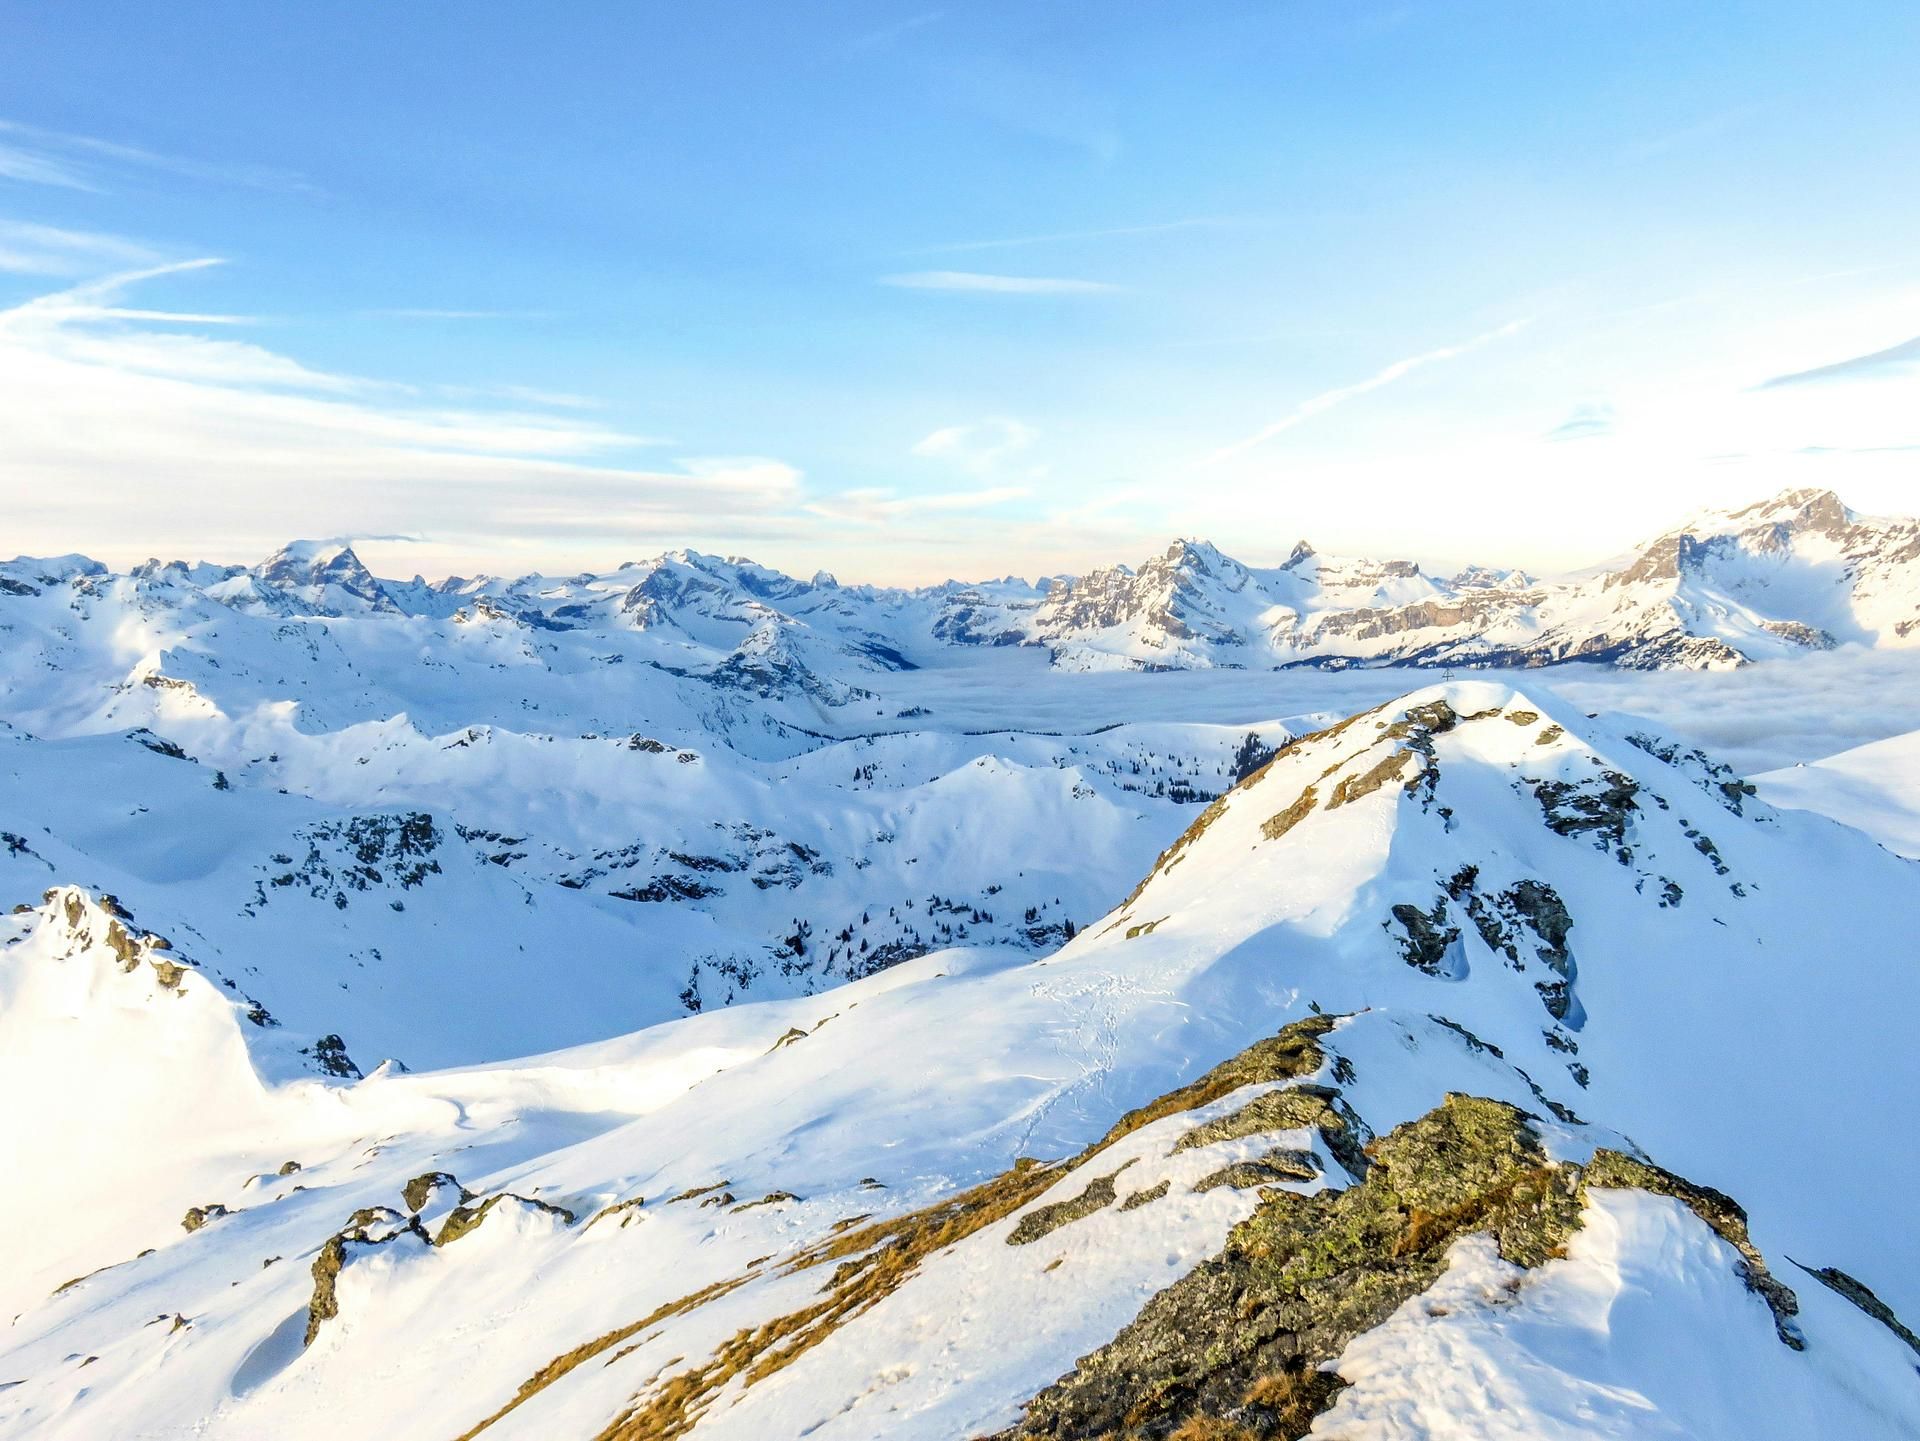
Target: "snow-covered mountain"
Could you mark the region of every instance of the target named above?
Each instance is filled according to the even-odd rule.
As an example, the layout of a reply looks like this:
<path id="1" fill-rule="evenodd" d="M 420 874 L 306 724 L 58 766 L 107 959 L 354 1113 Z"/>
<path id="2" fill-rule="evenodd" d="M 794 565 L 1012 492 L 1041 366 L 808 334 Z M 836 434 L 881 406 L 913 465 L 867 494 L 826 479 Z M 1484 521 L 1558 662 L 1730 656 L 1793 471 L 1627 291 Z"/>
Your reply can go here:
<path id="1" fill-rule="evenodd" d="M 1022 639 L 1050 645 L 1056 663 L 1074 668 L 1396 664 L 1469 667 L 1532 667 L 1572 660 L 1596 660 L 1629 667 L 1711 669 L 1848 642 L 1905 647 L 1920 633 L 1920 522 L 1857 517 L 1830 492 L 1801 490 L 1734 511 L 1705 514 L 1608 565 L 1556 583 L 1474 566 L 1448 579 L 1427 576 L 1410 562 L 1346 560 L 1320 556 L 1303 540 L 1277 569 L 1251 569 L 1202 542 L 1182 541 L 1140 567 L 1100 570 L 1054 588 L 1017 631 Z"/>
<path id="2" fill-rule="evenodd" d="M 63 881 L 117 896 L 207 969 L 303 1036 L 341 1036 L 355 1062 L 466 1063 L 569 1044 L 741 999 L 812 992 L 956 941 L 1046 951 L 1122 895 L 1157 849 L 1267 748 L 1326 717 L 1332 706 L 1276 707 L 1255 689 L 1228 724 L 1143 723 L 1122 703 L 1110 727 L 1041 718 L 1021 702 L 1040 665 L 1061 676 L 1114 668 L 1353 668 L 1339 703 L 1365 704 L 1404 687 L 1374 663 L 1546 659 L 1563 651 L 1635 664 L 1719 663 L 1732 635 L 1754 655 L 1797 650 L 1802 640 L 1757 627 L 1767 595 L 1829 635 L 1904 644 L 1897 601 L 1914 565 L 1914 523 L 1860 521 L 1827 496 L 1800 494 L 1693 529 L 1556 590 L 1518 573 L 1469 572 L 1440 587 L 1409 563 L 1334 562 L 1301 545 L 1281 568 L 1255 571 L 1195 542 L 1145 565 L 1029 587 L 1016 580 L 911 592 L 852 587 L 682 551 L 605 573 L 559 578 L 381 581 L 342 542 L 292 544 L 255 567 L 150 562 L 118 576 L 81 556 L 0 564 L 0 791 L 17 901 Z M 1007 697 L 987 724 L 942 714 L 944 700 L 988 690 Z M 1526 651 L 1500 650 L 1500 626 L 1529 634 Z"/>
<path id="3" fill-rule="evenodd" d="M 1183 540 L 1136 567 L 1120 565 L 1031 585 L 1015 578 L 905 590 L 841 585 L 824 572 L 804 581 L 748 562 L 681 550 L 599 574 L 403 581 L 377 580 L 344 543 L 293 543 L 255 567 L 149 562 L 120 577 L 81 557 L 0 563 L 0 599 L 55 598 L 58 637 L 22 635 L 31 659 L 68 669 L 89 649 L 84 632 L 110 625 L 123 608 L 175 620 L 167 658 L 148 656 L 166 680 L 197 684 L 231 614 L 284 623 L 265 630 L 279 670 L 332 666 L 331 641 L 404 655 L 423 645 L 451 669 L 532 666 L 567 675 L 576 700 L 603 666 L 637 663 L 700 682 L 686 691 L 707 732 L 764 728 L 761 744 L 794 745 L 809 730 L 839 731 L 872 700 L 870 677 L 950 663 L 975 648 L 1039 647 L 1063 670 L 1386 665 L 1522 668 L 1582 659 L 1636 668 L 1713 669 L 1847 643 L 1900 648 L 1920 643 L 1920 520 L 1859 517 L 1830 492 L 1800 489 L 1743 509 L 1703 515 L 1608 564 L 1558 581 L 1476 566 L 1442 579 L 1405 560 L 1336 559 L 1301 542 L 1278 567 L 1248 567 L 1203 541 Z M 783 704 L 743 718 L 742 696 Z"/>
<path id="4" fill-rule="evenodd" d="M 1125 898 L 1046 956 L 996 946 L 938 950 L 820 994 L 732 1007 L 521 1062 L 350 1080 L 301 1046 L 261 1049 L 246 1001 L 139 911 L 64 884 L 11 918 L 0 951 L 0 1084 L 36 1102 L 7 1111 L 12 1166 L 0 1213 L 23 1246 L 1 1273 L 0 1435 L 696 1437 L 1518 1436 L 1920 1436 L 1920 1246 L 1907 1220 L 1920 1154 L 1902 1142 L 1919 1077 L 1910 940 L 1920 922 L 1914 865 L 1825 817 L 1774 809 L 1707 756 L 1662 736 L 1492 683 L 1429 687 L 1294 739 L 1171 837 Z"/>
<path id="5" fill-rule="evenodd" d="M 1660 686 L 1664 711 L 1712 708 L 1750 679 L 1815 673 L 1820 704 L 1848 704 L 1842 665 L 1896 677 L 1913 635 L 1917 530 L 1806 492 L 1696 524 L 1567 581 L 1294 554 L 1258 570 L 1197 542 L 1085 577 L 881 591 L 688 552 L 577 577 L 382 580 L 340 542 L 293 544 L 258 566 L 150 562 L 121 575 L 81 556 L 0 563 L 0 1231 L 0 1437 L 1059 1438 L 1920 1437 L 1920 1246 L 1904 1220 L 1920 1176 L 1911 1130 L 1920 899 L 1911 736 L 1749 780 L 1603 697 Z M 1524 691 L 1476 680 L 1408 690 L 1434 666 L 1529 666 Z"/>

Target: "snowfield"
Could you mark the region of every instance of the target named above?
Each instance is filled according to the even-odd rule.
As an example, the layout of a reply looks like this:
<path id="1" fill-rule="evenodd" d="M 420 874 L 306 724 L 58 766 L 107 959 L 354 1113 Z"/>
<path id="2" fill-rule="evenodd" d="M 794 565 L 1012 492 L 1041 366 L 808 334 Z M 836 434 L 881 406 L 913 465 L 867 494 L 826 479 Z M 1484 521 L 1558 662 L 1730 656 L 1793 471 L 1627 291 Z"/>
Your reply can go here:
<path id="1" fill-rule="evenodd" d="M 1920 1081 L 1920 830 L 1911 699 L 1920 664 L 1897 643 L 1900 530 L 1800 494 L 1748 510 L 1718 539 L 1673 545 L 1675 624 L 1607 660 L 1443 681 L 1403 667 L 1225 667 L 1284 585 L 1219 557 L 1063 583 L 877 593 L 689 555 L 571 581 L 380 582 L 340 547 L 294 546 L 260 567 L 158 566 L 116 577 L 78 557 L 2 565 L 0 916 L 0 1234 L 0 1436 L 510 1438 L 1423 1437 L 1920 1437 L 1920 1149 L 1907 1142 Z M 1319 619 L 1431 601 L 1425 577 L 1306 553 L 1280 570 L 1316 578 Z M 1533 607 L 1526 625 L 1659 578 L 1554 582 L 1490 571 L 1458 583 Z M 1170 617 L 1186 630 L 1180 671 L 1113 666 Z M 1816 619 L 1839 647 L 1795 657 L 1759 619 Z M 1708 639 L 1757 663 L 1703 673 Z M 1193 610 L 1201 569 L 1236 599 Z M 1852 674 L 1874 719 L 1837 711 Z M 1143 575 L 1172 599 L 1133 617 Z"/>

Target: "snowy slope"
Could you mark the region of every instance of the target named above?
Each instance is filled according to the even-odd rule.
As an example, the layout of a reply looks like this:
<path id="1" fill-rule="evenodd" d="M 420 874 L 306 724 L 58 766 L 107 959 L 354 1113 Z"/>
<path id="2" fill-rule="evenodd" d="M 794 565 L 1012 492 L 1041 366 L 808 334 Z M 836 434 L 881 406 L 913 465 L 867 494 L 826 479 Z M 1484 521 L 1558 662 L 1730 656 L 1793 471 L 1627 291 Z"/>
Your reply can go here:
<path id="1" fill-rule="evenodd" d="M 0 728 L 0 900 L 16 905 L 61 882 L 115 895 L 216 979 L 233 981 L 291 1028 L 340 1035 L 362 1067 L 392 1056 L 418 1067 L 490 1059 L 611 1034 L 742 997 L 816 990 L 959 939 L 1048 950 L 1114 900 L 1198 805 L 1226 786 L 1248 730 L 1143 724 L 1089 737 L 923 735 L 869 738 L 776 763 L 607 738 L 560 737 L 476 728 L 430 737 L 400 718 L 313 735 L 279 715 L 234 724 L 223 717 L 170 727 L 195 750 L 179 756 L 152 730 L 48 740 Z"/>
<path id="2" fill-rule="evenodd" d="M 699 642 L 689 594 L 710 610 L 724 588 L 682 558 L 609 595 L 649 588 L 648 605 L 679 596 L 680 621 L 575 633 L 474 618 L 472 596 L 442 615 L 406 612 L 339 547 L 291 547 L 255 572 L 159 566 L 116 578 L 81 560 L 13 566 L 30 593 L 1 595 L 0 884 L 5 904 L 31 902 L 59 882 L 116 895 L 187 956 L 304 1035 L 338 1034 L 361 1067 L 392 1056 L 417 1067 L 493 1059 L 595 1039 L 738 998 L 814 991 L 958 940 L 1048 950 L 1118 897 L 1190 814 L 1230 785 L 1244 752 L 1282 740 L 1286 727 L 1139 723 L 1068 737 L 1026 730 L 974 735 L 865 699 L 862 719 L 837 737 L 782 718 L 819 723 L 848 682 L 759 686 L 719 619 Z M 735 578 L 786 600 L 776 578 L 742 569 Z"/>
<path id="3" fill-rule="evenodd" d="M 1755 776 L 1761 794 L 1774 805 L 1819 813 L 1865 832 L 1899 855 L 1920 860 L 1920 730 L 1857 747 L 1825 759 Z"/>
<path id="4" fill-rule="evenodd" d="M 36 1237 L 33 1264 L 9 1266 L 0 1347 L 0 1435 L 810 1437 L 1086 1436 L 1208 1423 L 1254 1435 L 1920 1435 L 1920 1372 L 1897 1324 L 1920 1313 L 1920 1246 L 1905 1219 L 1920 1157 L 1903 1144 L 1920 1067 L 1909 1041 L 1920 987 L 1907 960 L 1920 909 L 1912 864 L 1826 818 L 1771 807 L 1723 767 L 1667 739 L 1499 685 L 1431 687 L 1298 741 L 1192 821 L 1121 904 L 1047 956 L 1005 947 L 936 951 L 823 994 L 739 1005 L 522 1062 L 346 1080 L 235 1041 L 253 1022 L 196 968 L 164 987 L 146 950 L 129 970 L 92 901 L 67 891 L 14 918 L 0 956 L 2 1038 L 65 1036 L 0 1049 L 0 1081 L 45 1097 L 30 1129 L 11 1119 L 7 1234 Z M 90 1151 L 68 1143 L 134 1088 L 185 1072 L 222 1076 L 215 1099 L 149 1123 L 146 1097 Z"/>

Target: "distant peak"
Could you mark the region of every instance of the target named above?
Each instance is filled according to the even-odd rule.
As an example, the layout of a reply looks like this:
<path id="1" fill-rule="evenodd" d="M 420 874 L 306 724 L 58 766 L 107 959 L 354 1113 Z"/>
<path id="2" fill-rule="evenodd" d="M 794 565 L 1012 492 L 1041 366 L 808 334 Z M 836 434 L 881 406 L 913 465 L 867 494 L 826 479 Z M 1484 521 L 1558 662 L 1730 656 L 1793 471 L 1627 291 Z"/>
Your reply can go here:
<path id="1" fill-rule="evenodd" d="M 281 590 L 334 587 L 379 608 L 393 604 L 380 584 L 345 540 L 311 541 L 290 541 L 252 571 L 261 584 Z"/>
<path id="2" fill-rule="evenodd" d="M 1194 556 L 1209 559 L 1219 558 L 1223 553 L 1212 543 L 1203 539 L 1191 537 L 1182 537 L 1174 541 L 1165 553 L 1167 560 L 1177 560 L 1186 556 Z"/>
<path id="3" fill-rule="evenodd" d="M 1760 524 L 1783 521 L 1815 529 L 1839 528 L 1852 524 L 1854 518 L 1835 490 L 1816 487 L 1788 488 L 1768 499 L 1730 512 L 1725 516 L 1728 520 L 1750 524 Z"/>
<path id="4" fill-rule="evenodd" d="M 355 565 L 359 563 L 348 541 L 337 540 L 293 540 L 284 545 L 265 561 L 262 566 L 270 566 L 277 562 L 313 566 L 322 566 L 349 557 Z"/>

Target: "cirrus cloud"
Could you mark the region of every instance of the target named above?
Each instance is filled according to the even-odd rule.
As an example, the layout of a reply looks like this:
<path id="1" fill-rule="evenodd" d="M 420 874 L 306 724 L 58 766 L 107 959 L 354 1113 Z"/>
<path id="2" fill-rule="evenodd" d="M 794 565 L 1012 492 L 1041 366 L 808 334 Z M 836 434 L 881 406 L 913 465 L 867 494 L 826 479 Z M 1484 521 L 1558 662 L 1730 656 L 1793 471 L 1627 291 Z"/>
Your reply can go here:
<path id="1" fill-rule="evenodd" d="M 879 283 L 889 287 L 919 290 L 991 294 L 1045 295 L 1086 294 L 1115 292 L 1123 288 L 1109 283 L 1078 278 L 1022 276 L 947 270 L 933 270 L 881 276 Z"/>
<path id="2" fill-rule="evenodd" d="M 450 559 L 464 563 L 542 539 L 568 545 L 662 544 L 790 526 L 800 517 L 801 475 L 785 462 L 765 457 L 692 457 L 663 465 L 634 466 L 625 457 L 645 441 L 609 426 L 527 402 L 452 408 L 431 400 L 445 391 L 316 370 L 264 346 L 206 332 L 245 323 L 243 317 L 135 308 L 121 303 L 128 290 L 217 265 L 207 258 L 114 274 L 0 310 L 0 387 L 9 397 L 9 424 L 0 428 L 0 471 L 9 477 L 10 527 L 18 544 L 48 553 L 76 547 L 136 558 L 160 548 L 209 554 L 264 553 L 292 534 L 433 534 Z"/>

